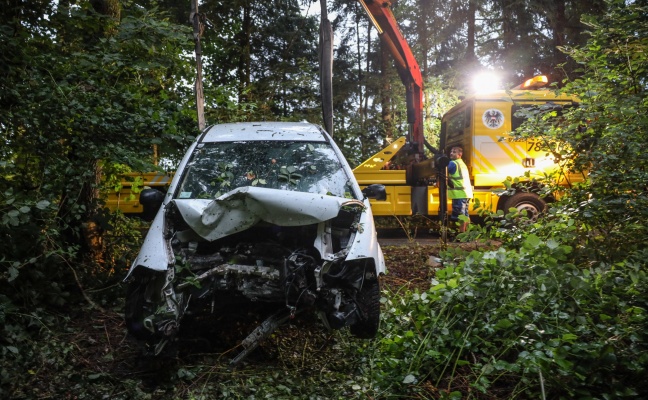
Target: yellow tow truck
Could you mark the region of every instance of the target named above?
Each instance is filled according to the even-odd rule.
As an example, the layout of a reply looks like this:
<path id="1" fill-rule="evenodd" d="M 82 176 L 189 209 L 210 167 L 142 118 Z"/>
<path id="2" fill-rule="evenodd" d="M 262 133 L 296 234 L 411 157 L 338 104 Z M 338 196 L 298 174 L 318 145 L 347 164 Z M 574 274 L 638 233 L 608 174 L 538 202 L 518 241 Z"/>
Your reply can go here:
<path id="1" fill-rule="evenodd" d="M 540 142 L 533 139 L 516 139 L 509 135 L 524 121 L 514 115 L 519 108 L 550 104 L 558 109 L 576 105 L 578 100 L 566 95 L 557 96 L 553 90 L 543 89 L 548 80 L 543 76 L 537 76 L 512 89 L 473 95 L 465 98 L 443 116 L 440 137 L 440 151 L 448 154 L 451 146 L 460 145 L 464 148 L 464 160 L 470 172 L 470 178 L 474 188 L 474 199 L 478 200 L 481 207 L 491 211 L 511 209 L 526 210 L 531 216 L 536 215 L 544 209 L 547 200 L 532 192 L 519 191 L 512 196 L 502 195 L 505 179 L 526 176 L 530 178 L 542 178 L 547 174 L 558 172 L 559 183 L 565 186 L 584 181 L 584 175 L 561 170 L 553 156 Z M 373 216 L 405 216 L 420 214 L 439 217 L 440 203 L 444 197 L 440 192 L 445 166 L 439 165 L 438 158 L 413 163 L 407 138 L 402 136 L 352 170 L 362 188 L 372 184 L 385 184 L 387 199 L 382 201 L 371 199 Z M 139 188 L 148 187 L 155 188 L 165 192 L 172 179 L 172 173 L 155 172 L 126 174 L 121 190 L 108 193 L 107 207 L 113 211 L 120 210 L 127 215 L 140 215 L 143 209 L 139 202 Z M 470 214 L 477 215 L 476 207 L 470 207 Z M 451 208 L 451 202 L 447 201 L 447 213 Z"/>
<path id="2" fill-rule="evenodd" d="M 166 194 L 167 189 L 170 184 L 173 177 L 173 173 L 157 172 L 147 172 L 145 173 L 129 173 L 122 175 L 121 184 L 118 190 L 110 190 L 105 193 L 106 197 L 106 207 L 113 212 L 118 210 L 127 215 L 136 216 L 141 215 L 144 209 L 139 200 L 139 193 L 144 188 L 152 188 L 157 189 Z"/>
<path id="3" fill-rule="evenodd" d="M 545 89 L 548 79 L 544 76 L 537 76 L 512 89 L 472 95 L 465 98 L 442 117 L 439 151 L 447 155 L 451 147 L 461 145 L 464 149 L 463 158 L 469 170 L 475 198 L 482 208 L 492 211 L 514 208 L 527 211 L 533 217 L 544 209 L 547 199 L 533 192 L 519 191 L 512 195 L 502 195 L 505 179 L 518 177 L 539 178 L 555 172 L 560 185 L 567 186 L 584 180 L 584 175 L 563 170 L 542 142 L 532 139 L 516 139 L 509 134 L 524 122 L 515 112 L 520 109 L 535 106 L 548 105 L 560 110 L 577 104 L 577 98 L 556 94 L 553 90 Z M 401 137 L 356 167 L 353 172 L 362 187 L 379 182 L 386 186 L 387 199 L 383 201 L 371 200 L 374 216 L 405 216 L 419 213 L 424 215 L 439 216 L 440 202 L 445 198 L 439 190 L 446 187 L 440 181 L 445 179 L 445 166 L 438 158 L 413 165 L 407 155 L 406 137 Z M 479 212 L 470 206 L 470 212 L 473 216 Z M 447 201 L 446 210 L 451 210 L 451 201 Z"/>

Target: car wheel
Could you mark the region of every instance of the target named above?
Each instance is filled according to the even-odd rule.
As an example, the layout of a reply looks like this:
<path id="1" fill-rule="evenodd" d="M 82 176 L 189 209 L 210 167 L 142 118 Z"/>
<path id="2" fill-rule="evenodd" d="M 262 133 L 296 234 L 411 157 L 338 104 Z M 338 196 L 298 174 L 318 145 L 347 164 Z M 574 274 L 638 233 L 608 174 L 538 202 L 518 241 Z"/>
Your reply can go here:
<path id="1" fill-rule="evenodd" d="M 360 309 L 361 315 L 358 321 L 354 324 L 350 326 L 350 332 L 356 337 L 364 339 L 370 339 L 375 337 L 378 331 L 380 319 L 380 289 L 378 280 L 367 280 L 363 285 L 357 296 L 357 305 Z"/>
<path id="2" fill-rule="evenodd" d="M 517 193 L 505 200 L 504 207 L 504 212 L 507 214 L 510 208 L 514 208 L 518 210 L 518 212 L 526 211 L 527 216 L 531 222 L 535 222 L 541 213 L 545 211 L 546 205 L 545 201 L 540 198 L 536 193 Z"/>

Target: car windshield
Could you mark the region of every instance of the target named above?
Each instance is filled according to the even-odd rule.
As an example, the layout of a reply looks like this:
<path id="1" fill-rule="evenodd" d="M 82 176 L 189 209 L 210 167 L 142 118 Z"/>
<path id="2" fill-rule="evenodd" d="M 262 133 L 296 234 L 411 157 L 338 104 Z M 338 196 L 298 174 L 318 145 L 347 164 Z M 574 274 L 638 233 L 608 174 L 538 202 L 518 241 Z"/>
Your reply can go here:
<path id="1" fill-rule="evenodd" d="M 181 183 L 175 197 L 179 199 L 212 199 L 242 186 L 251 186 L 331 195 L 340 197 L 355 198 L 349 178 L 345 172 L 334 150 L 328 143 L 322 142 L 266 141 L 209 142 L 197 147 L 185 168 Z"/>

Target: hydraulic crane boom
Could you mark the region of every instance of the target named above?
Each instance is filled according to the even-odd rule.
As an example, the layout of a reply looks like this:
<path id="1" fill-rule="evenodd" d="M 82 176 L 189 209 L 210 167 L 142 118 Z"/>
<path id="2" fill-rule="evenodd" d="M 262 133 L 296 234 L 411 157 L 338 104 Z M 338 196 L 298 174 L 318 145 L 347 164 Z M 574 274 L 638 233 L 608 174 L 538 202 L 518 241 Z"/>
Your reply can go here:
<path id="1" fill-rule="evenodd" d="M 423 83 L 421 71 L 408 44 L 401 33 L 391 9 L 391 0 L 359 0 L 377 30 L 382 41 L 388 48 L 393 57 L 401 80 L 405 86 L 406 90 L 407 119 L 409 124 L 408 141 L 413 148 L 423 159 L 425 138 L 423 132 Z"/>
<path id="2" fill-rule="evenodd" d="M 419 184 L 420 178 L 426 179 L 435 168 L 435 164 L 444 169 L 448 159 L 438 150 L 427 143 L 424 136 L 423 123 L 423 81 L 421 71 L 409 45 L 401 33 L 391 9 L 391 0 L 359 0 L 378 32 L 382 42 L 389 50 L 394 60 L 400 78 L 406 89 L 407 120 L 409 124 L 408 140 L 411 153 L 418 154 L 420 163 L 411 165 L 407 168 L 406 179 L 411 186 L 412 212 L 421 212 L 420 206 L 413 206 L 420 200 L 427 204 L 427 186 Z M 447 226 L 447 199 L 445 175 L 437 169 L 437 178 L 439 190 L 439 213 L 443 227 Z M 425 160 L 424 148 L 427 147 L 434 155 L 434 160 Z M 422 213 L 427 214 L 427 205 Z"/>

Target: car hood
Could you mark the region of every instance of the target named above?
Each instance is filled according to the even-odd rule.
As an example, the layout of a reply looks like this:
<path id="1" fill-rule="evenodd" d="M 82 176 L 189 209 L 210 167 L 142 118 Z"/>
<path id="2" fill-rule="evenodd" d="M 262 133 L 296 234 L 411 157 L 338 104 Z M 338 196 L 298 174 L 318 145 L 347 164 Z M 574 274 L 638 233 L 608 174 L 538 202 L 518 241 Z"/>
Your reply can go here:
<path id="1" fill-rule="evenodd" d="M 176 207 L 192 232 L 206 240 L 212 241 L 245 230 L 262 221 L 282 226 L 294 226 L 318 223 L 332 219 L 338 215 L 342 207 L 348 206 L 362 210 L 358 226 L 360 227 L 346 256 L 346 260 L 370 258 L 375 260 L 377 273 L 386 273 L 384 259 L 376 237 L 375 229 L 368 202 L 318 194 L 252 187 L 244 187 L 233 190 L 214 200 L 206 199 L 181 199 L 169 200 L 160 210 L 151 224 L 143 244 L 126 278 L 139 266 L 158 271 L 166 270 L 167 266 L 174 263 L 174 254 L 171 248 L 165 221 L 167 210 L 171 207 Z M 327 260 L 335 258 L 326 251 L 326 245 L 319 237 L 314 245 Z"/>
<path id="2" fill-rule="evenodd" d="M 354 205 L 358 207 L 364 208 L 362 201 L 326 195 L 247 186 L 235 189 L 213 200 L 198 200 L 178 199 L 172 200 L 185 221 L 194 232 L 206 240 L 211 241 L 245 230 L 262 221 L 281 226 L 297 226 L 318 223 L 331 219 L 337 216 L 341 207 Z"/>

